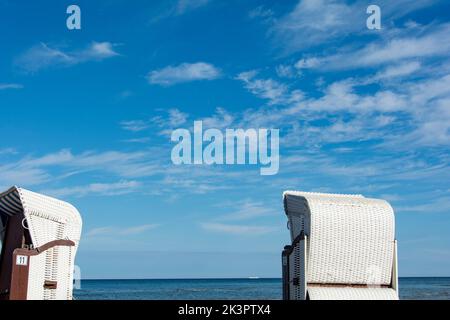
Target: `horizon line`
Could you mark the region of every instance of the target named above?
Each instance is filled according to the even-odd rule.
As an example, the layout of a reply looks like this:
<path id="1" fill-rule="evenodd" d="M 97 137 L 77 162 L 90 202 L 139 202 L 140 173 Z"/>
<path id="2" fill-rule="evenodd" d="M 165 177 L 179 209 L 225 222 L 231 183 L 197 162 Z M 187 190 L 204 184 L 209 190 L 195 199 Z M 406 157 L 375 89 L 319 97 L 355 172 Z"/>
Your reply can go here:
<path id="1" fill-rule="evenodd" d="M 95 278 L 79 279 L 82 281 L 118 281 L 118 280 L 122 281 L 127 280 L 127 281 L 140 280 L 251 280 L 255 281 L 260 280 L 282 280 L 282 277 L 225 277 L 221 278 L 215 277 L 210 278 Z M 400 279 L 421 278 L 450 278 L 450 276 L 403 276 L 398 278 Z"/>

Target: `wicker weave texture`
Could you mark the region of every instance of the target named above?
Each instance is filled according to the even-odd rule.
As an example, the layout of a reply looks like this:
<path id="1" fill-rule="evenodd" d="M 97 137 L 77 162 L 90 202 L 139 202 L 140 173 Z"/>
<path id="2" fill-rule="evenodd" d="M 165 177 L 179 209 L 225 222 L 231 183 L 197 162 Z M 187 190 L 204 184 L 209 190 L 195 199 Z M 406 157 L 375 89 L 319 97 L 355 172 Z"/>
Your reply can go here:
<path id="1" fill-rule="evenodd" d="M 28 278 L 28 285 L 27 300 L 41 300 L 45 299 L 44 290 L 45 273 L 46 261 L 46 254 L 34 256 L 30 256 L 30 266 Z"/>
<path id="2" fill-rule="evenodd" d="M 30 232 L 34 246 L 38 247 L 52 240 L 65 239 L 69 239 L 73 241 L 78 245 L 80 239 L 82 223 L 80 214 L 73 206 L 65 202 L 43 195 L 20 188 L 18 190 L 23 207 L 25 216 L 28 222 Z M 61 233 L 61 228 L 63 229 Z"/>
<path id="3" fill-rule="evenodd" d="M 311 300 L 398 300 L 398 296 L 395 290 L 388 288 L 363 288 L 341 287 L 311 287 L 307 289 Z"/>
<path id="4" fill-rule="evenodd" d="M 395 228 L 393 211 L 390 205 L 382 200 L 364 198 L 359 195 L 343 195 L 294 192 L 284 192 L 285 206 L 289 219 L 292 239 L 294 238 L 303 230 L 308 237 L 308 258 L 307 275 L 308 283 L 351 284 L 370 284 L 389 285 L 391 280 L 394 251 Z"/>

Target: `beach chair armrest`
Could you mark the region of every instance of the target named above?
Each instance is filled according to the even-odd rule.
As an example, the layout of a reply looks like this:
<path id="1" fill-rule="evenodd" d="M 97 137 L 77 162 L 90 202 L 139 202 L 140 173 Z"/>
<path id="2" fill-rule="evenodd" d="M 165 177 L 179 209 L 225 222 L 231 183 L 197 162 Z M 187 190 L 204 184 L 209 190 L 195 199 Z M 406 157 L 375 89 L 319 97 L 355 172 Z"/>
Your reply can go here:
<path id="1" fill-rule="evenodd" d="M 397 295 L 399 295 L 398 284 L 398 267 L 397 244 L 397 240 L 395 240 L 394 243 L 394 253 L 392 270 L 391 287 L 396 291 Z"/>
<path id="2" fill-rule="evenodd" d="M 282 253 L 283 286 L 283 299 L 285 300 L 306 299 L 306 254 L 307 238 L 303 232 L 295 238 L 291 245 L 285 247 Z"/>
<path id="3" fill-rule="evenodd" d="M 33 256 L 38 255 L 52 248 L 59 246 L 75 246 L 75 242 L 71 240 L 53 240 L 39 247 L 32 249 L 23 248 L 19 248 L 14 250 L 14 253 L 17 253 L 18 255 Z"/>

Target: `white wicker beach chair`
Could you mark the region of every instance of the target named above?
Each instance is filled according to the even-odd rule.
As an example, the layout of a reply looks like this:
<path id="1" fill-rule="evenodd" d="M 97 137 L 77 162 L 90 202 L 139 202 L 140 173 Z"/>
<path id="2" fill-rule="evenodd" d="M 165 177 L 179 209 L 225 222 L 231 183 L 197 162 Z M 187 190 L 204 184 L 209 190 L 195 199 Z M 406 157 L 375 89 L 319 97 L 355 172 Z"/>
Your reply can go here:
<path id="1" fill-rule="evenodd" d="M 82 222 L 79 212 L 71 205 L 62 201 L 17 187 L 13 187 L 0 194 L 0 241 L 1 245 L 0 268 L 0 299 L 21 300 L 40 300 L 44 299 L 61 300 L 72 299 L 74 262 L 81 232 Z"/>
<path id="2" fill-rule="evenodd" d="M 292 243 L 290 246 L 286 246 L 282 254 L 283 278 L 283 299 L 290 300 L 377 300 L 398 300 L 397 251 L 393 208 L 384 200 L 366 198 L 360 195 L 342 195 L 286 191 L 283 195 L 285 213 L 287 214 Z"/>

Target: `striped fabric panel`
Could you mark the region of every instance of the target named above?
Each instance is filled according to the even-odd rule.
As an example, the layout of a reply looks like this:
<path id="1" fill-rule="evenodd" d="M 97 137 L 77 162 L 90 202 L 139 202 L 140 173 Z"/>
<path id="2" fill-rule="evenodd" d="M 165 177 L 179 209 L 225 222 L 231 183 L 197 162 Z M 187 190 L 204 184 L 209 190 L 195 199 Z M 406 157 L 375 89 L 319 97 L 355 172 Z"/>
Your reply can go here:
<path id="1" fill-rule="evenodd" d="M 19 213 L 23 212 L 23 208 L 17 190 L 15 190 L 3 196 L 0 199 L 0 212 L 9 216 L 15 215 Z"/>

